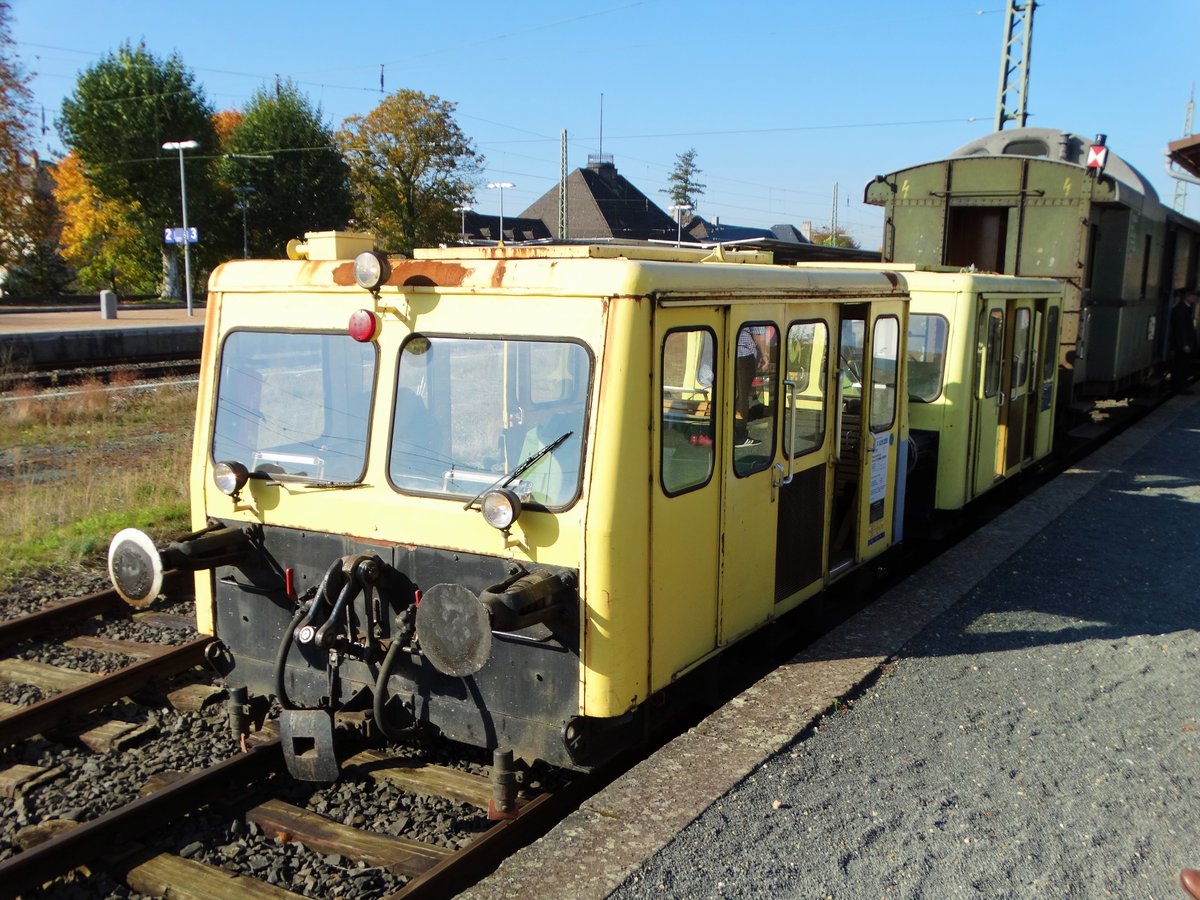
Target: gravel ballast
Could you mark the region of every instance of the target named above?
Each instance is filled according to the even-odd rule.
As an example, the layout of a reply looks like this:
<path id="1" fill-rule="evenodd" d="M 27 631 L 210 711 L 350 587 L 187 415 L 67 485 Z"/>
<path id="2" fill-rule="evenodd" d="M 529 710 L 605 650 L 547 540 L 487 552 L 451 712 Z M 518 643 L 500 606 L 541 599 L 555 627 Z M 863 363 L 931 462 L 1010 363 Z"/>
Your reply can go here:
<path id="1" fill-rule="evenodd" d="M 905 646 L 872 684 L 754 771 L 624 881 L 613 897 L 1179 897 L 1178 869 L 1200 865 L 1200 703 L 1200 516 L 1200 407 L 1189 403 L 1156 439 L 1099 480 L 1095 487 Z"/>

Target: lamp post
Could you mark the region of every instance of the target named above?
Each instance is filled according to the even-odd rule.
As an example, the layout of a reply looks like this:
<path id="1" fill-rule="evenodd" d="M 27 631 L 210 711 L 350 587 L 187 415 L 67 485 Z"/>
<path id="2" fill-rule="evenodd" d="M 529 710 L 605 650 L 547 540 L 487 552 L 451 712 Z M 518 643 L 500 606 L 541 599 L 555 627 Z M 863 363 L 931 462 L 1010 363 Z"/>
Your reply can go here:
<path id="1" fill-rule="evenodd" d="M 165 142 L 162 146 L 163 150 L 178 150 L 181 187 L 182 216 L 183 224 L 183 240 L 185 271 L 185 286 L 187 313 L 189 317 L 193 315 L 193 303 L 190 267 L 189 237 L 187 215 L 186 181 L 185 176 L 183 154 L 184 150 L 191 150 L 199 147 L 199 143 L 195 140 Z"/>
<path id="2" fill-rule="evenodd" d="M 678 204 L 669 206 L 669 210 L 675 213 L 677 221 L 677 247 L 681 246 L 682 224 L 682 216 L 684 212 L 690 211 L 694 208 L 689 204 Z"/>
<path id="3" fill-rule="evenodd" d="M 486 185 L 488 189 L 499 189 L 500 193 L 499 237 L 498 246 L 504 247 L 504 218 L 503 193 L 505 188 L 511 188 L 515 185 L 510 182 L 493 182 Z"/>
<path id="4" fill-rule="evenodd" d="M 243 235 L 243 243 L 244 259 L 249 259 L 248 244 L 248 222 L 247 217 L 250 195 L 256 193 L 256 189 L 248 185 L 238 186 L 233 188 L 234 193 L 238 195 L 239 199 L 235 206 L 236 209 L 242 213 Z"/>
<path id="5" fill-rule="evenodd" d="M 464 205 L 454 207 L 454 211 L 460 212 L 461 218 L 461 222 L 460 239 L 463 244 L 467 244 L 467 235 L 465 227 L 465 217 L 467 212 L 473 211 L 473 208 L 469 205 L 464 204 Z"/>

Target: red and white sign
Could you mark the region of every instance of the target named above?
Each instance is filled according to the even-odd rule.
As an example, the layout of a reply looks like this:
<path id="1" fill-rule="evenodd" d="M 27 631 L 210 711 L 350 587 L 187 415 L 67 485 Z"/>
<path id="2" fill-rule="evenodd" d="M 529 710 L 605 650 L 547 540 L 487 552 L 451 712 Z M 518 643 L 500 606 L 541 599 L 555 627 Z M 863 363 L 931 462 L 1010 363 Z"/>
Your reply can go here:
<path id="1" fill-rule="evenodd" d="M 1108 148 L 1104 145 L 1096 144 L 1089 148 L 1086 165 L 1089 168 L 1103 169 L 1106 164 L 1108 152 Z"/>

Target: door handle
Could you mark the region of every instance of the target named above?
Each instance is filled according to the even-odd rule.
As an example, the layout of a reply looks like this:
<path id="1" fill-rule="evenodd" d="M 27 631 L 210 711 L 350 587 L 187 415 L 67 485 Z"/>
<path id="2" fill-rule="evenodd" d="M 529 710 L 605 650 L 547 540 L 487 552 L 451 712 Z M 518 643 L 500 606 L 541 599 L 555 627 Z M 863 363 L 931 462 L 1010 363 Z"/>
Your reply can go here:
<path id="1" fill-rule="evenodd" d="M 796 407 L 797 381 L 785 379 L 784 384 L 788 394 L 789 426 L 789 438 L 786 449 L 788 462 L 786 475 L 781 482 L 781 486 L 789 484 L 793 481 L 794 458 L 796 453 L 795 449 L 797 412 Z"/>
<path id="2" fill-rule="evenodd" d="M 781 485 L 787 483 L 783 479 L 784 471 L 784 467 L 782 463 L 777 463 L 772 467 L 771 484 L 771 489 L 770 498 L 771 502 L 775 502 L 777 490 Z"/>

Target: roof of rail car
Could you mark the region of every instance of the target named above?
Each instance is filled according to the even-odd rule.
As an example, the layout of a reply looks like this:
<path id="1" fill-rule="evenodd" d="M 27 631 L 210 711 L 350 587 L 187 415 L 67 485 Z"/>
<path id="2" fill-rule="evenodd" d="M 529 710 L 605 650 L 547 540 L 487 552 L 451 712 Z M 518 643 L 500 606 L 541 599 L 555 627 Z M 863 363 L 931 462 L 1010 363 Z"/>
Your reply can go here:
<path id="1" fill-rule="evenodd" d="M 419 291 L 587 296 L 703 295 L 728 296 L 786 293 L 832 295 L 905 295 L 904 283 L 885 267 L 805 269 L 772 264 L 769 252 L 645 245 L 637 246 L 579 244 L 571 245 L 521 245 L 501 247 L 452 247 L 417 250 L 413 259 L 391 258 L 392 271 L 381 293 Z M 210 278 L 209 291 L 238 293 L 363 292 L 354 282 L 352 260 L 236 260 L 219 265 Z"/>
<path id="2" fill-rule="evenodd" d="M 844 263 L 806 262 L 797 264 L 797 268 L 822 269 L 832 267 L 879 271 L 885 268 L 895 272 L 911 291 L 959 291 L 976 293 L 991 292 L 1058 294 L 1063 292 L 1062 283 L 1057 279 L 1034 276 L 1016 276 L 985 272 L 970 271 L 959 268 L 918 266 L 911 263 L 884 264 L 880 263 Z"/>

